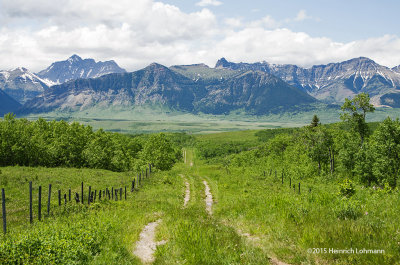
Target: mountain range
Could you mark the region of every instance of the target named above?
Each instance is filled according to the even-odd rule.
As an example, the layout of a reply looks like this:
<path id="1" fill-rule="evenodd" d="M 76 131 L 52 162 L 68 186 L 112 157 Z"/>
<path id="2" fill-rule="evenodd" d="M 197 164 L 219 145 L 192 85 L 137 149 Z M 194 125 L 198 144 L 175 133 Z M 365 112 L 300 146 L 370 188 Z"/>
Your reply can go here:
<path id="1" fill-rule="evenodd" d="M 81 79 L 54 86 L 43 94 L 26 103 L 20 111 L 21 113 L 46 112 L 57 110 L 80 110 L 99 105 L 104 107 L 115 106 L 122 106 L 131 107 L 139 105 L 164 105 L 177 110 L 218 114 L 228 113 L 233 110 L 242 109 L 255 114 L 262 114 L 280 107 L 288 107 L 298 104 L 312 103 L 316 100 L 306 93 L 289 85 L 273 75 L 259 71 L 236 72 L 229 78 L 203 78 L 193 79 L 169 68 L 159 64 L 154 63 L 143 69 L 132 73 L 112 74 L 93 79 Z"/>
<path id="2" fill-rule="evenodd" d="M 317 99 L 329 103 L 341 103 L 346 98 L 352 97 L 357 94 L 363 92 L 370 93 L 372 103 L 376 106 L 385 106 L 396 107 L 400 106 L 397 94 L 400 93 L 400 68 L 396 67 L 391 69 L 380 65 L 370 59 L 364 57 L 360 57 L 339 63 L 333 63 L 325 65 L 317 65 L 310 68 L 302 68 L 298 66 L 289 64 L 285 65 L 270 64 L 266 62 L 256 63 L 251 64 L 247 63 L 232 63 L 223 58 L 217 62 L 216 67 L 218 69 L 224 68 L 241 71 L 255 70 L 270 73 L 280 78 L 289 84 L 298 88 L 306 92 Z"/>
<path id="3" fill-rule="evenodd" d="M 12 70 L 4 71 L 6 70 L 0 71 L 0 88 L 10 96 L 22 104 L 31 99 L 41 94 L 52 85 L 59 84 L 80 78 L 94 78 L 111 73 L 124 73 L 126 71 L 118 66 L 114 61 L 98 62 L 92 59 L 83 59 L 77 55 L 73 55 L 66 60 L 53 63 L 45 69 L 35 74 L 25 68 L 21 67 Z"/>
<path id="4" fill-rule="evenodd" d="M 61 110 L 78 111 L 93 107 L 106 108 L 112 106 L 118 106 L 131 108 L 140 105 L 161 105 L 170 108 L 195 113 L 201 112 L 215 114 L 222 114 L 241 109 L 248 113 L 260 115 L 272 112 L 278 112 L 290 109 L 295 110 L 297 106 L 319 102 L 341 104 L 345 99 L 362 92 L 369 92 L 374 106 L 400 107 L 400 66 L 389 68 L 378 64 L 372 60 L 364 57 L 356 58 L 347 61 L 303 68 L 295 65 L 281 65 L 264 62 L 254 63 L 234 63 L 221 58 L 212 69 L 204 64 L 180 65 L 168 67 L 154 63 L 143 69 L 128 73 L 113 61 L 97 62 L 92 59 L 83 59 L 74 54 L 67 60 L 55 63 L 35 75 L 24 68 L 0 72 L 0 88 L 10 96 L 23 105 L 19 110 L 19 114 L 38 113 Z"/>

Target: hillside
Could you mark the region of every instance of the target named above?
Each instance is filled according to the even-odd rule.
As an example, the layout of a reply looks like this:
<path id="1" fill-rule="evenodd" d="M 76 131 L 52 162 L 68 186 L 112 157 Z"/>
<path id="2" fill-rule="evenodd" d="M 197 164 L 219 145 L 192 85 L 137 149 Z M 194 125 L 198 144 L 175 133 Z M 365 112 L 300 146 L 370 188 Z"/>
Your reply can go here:
<path id="1" fill-rule="evenodd" d="M 285 65 L 271 64 L 267 62 L 253 63 L 237 63 L 229 62 L 224 58 L 220 59 L 216 65 L 216 69 L 229 69 L 241 71 L 252 70 L 257 70 L 273 74 L 288 83 L 308 93 L 312 96 L 325 102 L 332 103 L 339 103 L 343 102 L 345 98 L 352 97 L 357 94 L 364 92 L 369 93 L 375 106 L 387 106 L 394 107 L 398 105 L 398 98 L 396 94 L 400 92 L 400 74 L 396 68 L 391 69 L 387 67 L 380 65 L 368 58 L 362 57 L 338 63 L 332 63 L 325 65 L 316 65 L 309 68 L 304 68 L 294 65 L 289 64 Z M 385 98 L 381 99 L 384 94 Z"/>
<path id="2" fill-rule="evenodd" d="M 50 84 L 36 75 L 31 72 L 28 69 L 21 67 L 15 69 L 7 71 L 0 71 L 0 89 L 4 91 L 15 100 L 22 104 L 44 92 L 48 88 Z"/>
<path id="3" fill-rule="evenodd" d="M 5 93 L 4 91 L 0 90 L 0 114 L 1 116 L 7 113 L 11 112 L 15 112 L 21 105 L 16 101 Z"/>
<path id="4" fill-rule="evenodd" d="M 258 72 L 241 73 L 226 71 L 211 70 L 200 65 L 200 68 L 207 73 L 207 78 L 193 78 L 194 70 L 189 67 L 190 71 L 185 71 L 186 76 L 179 73 L 178 67 L 173 67 L 174 71 L 164 66 L 154 63 L 143 69 L 132 73 L 118 74 L 111 74 L 91 79 L 81 79 L 54 86 L 36 98 L 26 103 L 21 110 L 22 114 L 47 112 L 57 110 L 81 111 L 94 106 L 100 107 L 119 106 L 130 107 L 148 105 L 161 105 L 172 109 L 194 113 L 199 112 L 214 114 L 228 113 L 233 110 L 244 109 L 250 113 L 261 114 L 298 105 L 316 102 L 313 98 L 301 91 L 288 85 L 278 78 L 266 73 Z M 181 72 L 183 68 L 179 68 Z"/>

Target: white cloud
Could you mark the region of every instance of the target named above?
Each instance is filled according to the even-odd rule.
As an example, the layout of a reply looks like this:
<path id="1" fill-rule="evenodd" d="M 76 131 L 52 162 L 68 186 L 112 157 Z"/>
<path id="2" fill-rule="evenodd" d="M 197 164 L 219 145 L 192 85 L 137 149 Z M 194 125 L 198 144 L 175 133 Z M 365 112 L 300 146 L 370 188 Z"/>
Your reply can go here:
<path id="1" fill-rule="evenodd" d="M 265 60 L 271 63 L 284 64 L 296 64 L 305 67 L 309 67 L 316 64 L 323 64 L 342 61 L 357 57 L 364 56 L 369 57 L 381 64 L 389 66 L 394 66 L 399 64 L 400 60 L 400 38 L 396 36 L 386 35 L 379 38 L 374 38 L 344 43 L 335 42 L 328 38 L 322 37 L 312 37 L 305 33 L 299 32 L 294 32 L 287 29 L 283 29 L 267 30 L 260 27 L 258 28 L 248 28 L 227 34 L 226 37 L 217 44 L 213 54 L 223 56 L 231 60 L 238 62 L 256 62 Z"/>
<path id="2" fill-rule="evenodd" d="M 229 26 L 233 28 L 237 28 L 243 26 L 242 20 L 239 18 L 228 18 L 224 20 L 224 23 Z"/>
<path id="3" fill-rule="evenodd" d="M 152 62 L 158 62 L 166 65 L 199 63 L 203 62 L 212 66 L 221 56 L 234 61 L 254 62 L 263 60 L 273 63 L 290 63 L 307 66 L 345 60 L 355 57 L 366 56 L 388 66 L 400 65 L 400 37 L 388 35 L 380 37 L 344 43 L 339 43 L 325 37 L 312 37 L 306 33 L 296 32 L 283 28 L 284 23 L 267 16 L 255 21 L 245 22 L 240 18 L 227 18 L 220 25 L 214 14 L 205 8 L 197 12 L 187 13 L 174 6 L 151 0 L 115 0 L 111 2 L 107 0 L 64 0 L 56 5 L 51 0 L 39 0 L 35 2 L 22 0 L 1 1 L 0 19 L 5 22 L 0 24 L 0 69 L 8 69 L 19 66 L 24 66 L 34 71 L 41 70 L 57 60 L 63 60 L 75 53 L 86 58 L 90 57 L 99 60 L 114 60 L 130 72 L 146 66 Z M 299 19 L 307 17 L 305 12 Z"/>
<path id="4" fill-rule="evenodd" d="M 196 3 L 197 6 L 205 7 L 206 6 L 218 6 L 222 5 L 222 2 L 215 0 L 201 0 L 201 1 Z"/>
<path id="5" fill-rule="evenodd" d="M 311 19 L 312 17 L 307 15 L 306 10 L 300 10 L 297 14 L 295 18 L 293 19 L 296 21 L 303 21 L 307 19 Z"/>
<path id="6" fill-rule="evenodd" d="M 249 27 L 253 27 L 251 28 L 258 27 L 266 28 L 270 29 L 277 28 L 282 25 L 281 24 L 281 23 L 277 21 L 270 16 L 266 16 L 258 20 L 252 21 L 246 25 Z"/>

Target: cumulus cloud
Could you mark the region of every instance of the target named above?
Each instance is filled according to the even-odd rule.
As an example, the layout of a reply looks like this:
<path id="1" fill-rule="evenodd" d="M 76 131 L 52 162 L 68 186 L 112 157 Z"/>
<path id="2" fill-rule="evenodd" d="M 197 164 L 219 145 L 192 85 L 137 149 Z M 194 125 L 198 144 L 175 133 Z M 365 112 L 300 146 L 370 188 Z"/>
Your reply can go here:
<path id="1" fill-rule="evenodd" d="M 259 27 L 257 28 L 247 28 L 227 34 L 225 38 L 216 45 L 215 54 L 222 54 L 228 59 L 238 62 L 256 62 L 265 60 L 271 63 L 282 64 L 296 64 L 305 67 L 309 67 L 316 64 L 323 64 L 342 61 L 361 56 L 367 56 L 381 64 L 388 66 L 400 65 L 400 38 L 389 34 L 379 38 L 373 38 L 345 43 L 335 42 L 328 38 L 322 37 L 314 37 L 302 32 L 294 32 L 288 29 L 281 29 L 269 30 Z"/>
<path id="2" fill-rule="evenodd" d="M 208 6 L 218 6 L 222 5 L 222 2 L 215 0 L 201 0 L 201 1 L 196 3 L 197 6 L 203 6 L 201 7 Z"/>
<path id="3" fill-rule="evenodd" d="M 390 35 L 345 43 L 339 43 L 325 37 L 313 37 L 305 33 L 292 31 L 283 27 L 285 23 L 274 20 L 270 15 L 260 19 L 246 22 L 239 18 L 226 18 L 221 24 L 209 9 L 204 8 L 196 12 L 186 13 L 175 6 L 151 0 L 115 0 L 111 3 L 107 0 L 60 0 L 56 6 L 51 0 L 26 1 L 22 0 L 0 1 L 0 20 L 4 22 L 0 24 L 0 69 L 8 69 L 19 66 L 24 66 L 34 71 L 40 71 L 56 60 L 63 60 L 76 53 L 83 57 L 99 60 L 114 60 L 130 72 L 146 66 L 152 62 L 156 62 L 167 65 L 179 64 L 204 63 L 213 66 L 218 58 L 225 57 L 230 60 L 247 62 L 266 61 L 273 63 L 290 63 L 306 66 L 340 61 L 360 56 L 366 56 L 388 66 L 400 65 L 400 37 Z M 306 19 L 307 14 L 298 14 L 298 19 Z"/>

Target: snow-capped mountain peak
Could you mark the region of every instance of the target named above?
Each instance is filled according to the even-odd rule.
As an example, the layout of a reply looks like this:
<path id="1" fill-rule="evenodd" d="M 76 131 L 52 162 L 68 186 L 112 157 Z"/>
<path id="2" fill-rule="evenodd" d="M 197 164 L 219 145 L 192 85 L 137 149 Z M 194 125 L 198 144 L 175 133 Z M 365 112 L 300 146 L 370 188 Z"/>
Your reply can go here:
<path id="1" fill-rule="evenodd" d="M 45 80 L 42 79 L 27 69 L 23 67 L 18 67 L 12 70 L 4 71 L 0 71 L 0 88 L 10 96 L 20 103 L 23 104 L 28 100 L 42 93 L 46 89 L 51 85 Z"/>
<path id="2" fill-rule="evenodd" d="M 40 71 L 37 75 L 45 80 L 50 81 L 54 84 L 60 84 L 71 80 L 83 78 L 95 78 L 104 75 L 112 73 L 125 73 L 126 71 L 118 66 L 114 61 L 97 62 L 93 59 L 82 59 L 79 55 L 74 54 L 65 61 L 59 61 L 54 63 L 44 70 Z"/>

